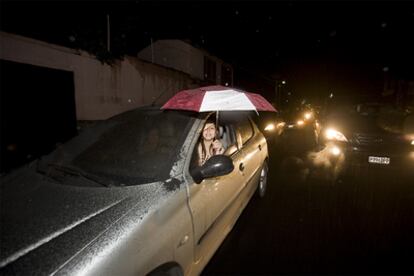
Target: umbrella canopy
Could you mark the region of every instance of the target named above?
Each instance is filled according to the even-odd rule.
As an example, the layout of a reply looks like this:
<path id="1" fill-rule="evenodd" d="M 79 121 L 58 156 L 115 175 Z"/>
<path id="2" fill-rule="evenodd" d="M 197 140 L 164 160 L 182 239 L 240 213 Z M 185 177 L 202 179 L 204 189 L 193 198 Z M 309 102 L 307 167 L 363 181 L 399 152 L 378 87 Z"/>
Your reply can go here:
<path id="1" fill-rule="evenodd" d="M 276 112 L 276 110 L 265 98 L 258 94 L 246 92 L 223 86 L 207 86 L 194 89 L 181 91 L 176 94 L 161 107 L 161 109 L 165 109 L 186 110 L 198 112 L 223 111 L 271 111 Z"/>

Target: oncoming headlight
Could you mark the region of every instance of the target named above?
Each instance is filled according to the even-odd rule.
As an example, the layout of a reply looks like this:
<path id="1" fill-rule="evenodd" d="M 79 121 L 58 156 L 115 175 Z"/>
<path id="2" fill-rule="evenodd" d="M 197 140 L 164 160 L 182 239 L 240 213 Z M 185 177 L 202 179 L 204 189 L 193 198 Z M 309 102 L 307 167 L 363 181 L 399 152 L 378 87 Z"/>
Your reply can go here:
<path id="1" fill-rule="evenodd" d="M 266 131 L 273 131 L 275 129 L 275 125 L 273 123 L 269 123 L 269 125 L 268 123 L 264 129 Z"/>
<path id="2" fill-rule="evenodd" d="M 404 137 L 407 142 L 412 146 L 414 146 L 414 133 L 410 133 L 410 134 L 403 135 L 406 137 Z"/>
<path id="3" fill-rule="evenodd" d="M 304 114 L 305 121 L 306 120 L 308 120 L 312 118 L 313 114 L 312 112 L 308 112 Z"/>
<path id="4" fill-rule="evenodd" d="M 334 140 L 339 141 L 346 142 L 348 141 L 344 134 L 332 128 L 330 128 L 325 131 L 325 137 L 329 140 Z"/>
<path id="5" fill-rule="evenodd" d="M 285 126 L 285 122 L 281 122 L 277 124 L 276 127 L 279 128 L 283 128 Z"/>
<path id="6" fill-rule="evenodd" d="M 341 152 L 340 148 L 339 148 L 335 146 L 336 147 L 332 147 L 331 149 L 331 153 L 336 156 L 340 155 L 341 153 Z"/>

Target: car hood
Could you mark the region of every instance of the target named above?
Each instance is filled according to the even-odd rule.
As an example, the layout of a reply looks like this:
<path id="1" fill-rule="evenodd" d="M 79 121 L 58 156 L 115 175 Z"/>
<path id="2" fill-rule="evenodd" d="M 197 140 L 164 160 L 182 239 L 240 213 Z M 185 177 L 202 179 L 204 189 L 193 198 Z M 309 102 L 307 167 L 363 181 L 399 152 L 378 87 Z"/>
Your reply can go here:
<path id="1" fill-rule="evenodd" d="M 143 208 L 150 208 L 150 204 L 156 204 L 157 191 L 162 184 L 158 183 L 145 184 L 141 186 L 112 188 L 104 187 L 84 187 L 64 185 L 55 182 L 29 169 L 24 169 L 9 176 L 2 182 L 1 199 L 1 207 L 0 268 L 5 268 L 13 273 L 30 265 L 30 270 L 22 270 L 34 272 L 37 268 L 44 273 L 52 273 L 61 265 L 77 253 L 101 233 L 105 231 L 116 219 L 128 212 L 132 205 L 142 201 L 144 197 Z M 33 266 L 41 263 L 41 268 Z"/>
<path id="2" fill-rule="evenodd" d="M 340 131 L 349 137 L 356 133 L 369 133 L 373 134 L 384 135 L 391 134 L 388 129 L 386 125 L 382 124 L 382 123 L 378 118 L 370 116 L 358 115 L 346 115 L 329 117 L 326 121 L 325 126 L 328 128 L 334 128 Z"/>

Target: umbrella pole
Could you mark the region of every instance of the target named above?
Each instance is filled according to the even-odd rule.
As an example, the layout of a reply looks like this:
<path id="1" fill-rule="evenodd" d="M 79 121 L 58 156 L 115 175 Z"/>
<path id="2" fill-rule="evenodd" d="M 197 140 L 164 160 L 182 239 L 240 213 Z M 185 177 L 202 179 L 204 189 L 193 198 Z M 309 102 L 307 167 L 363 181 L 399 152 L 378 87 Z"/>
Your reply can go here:
<path id="1" fill-rule="evenodd" d="M 217 109 L 216 114 L 216 128 L 217 132 L 219 129 L 218 120 L 219 116 L 219 112 Z"/>

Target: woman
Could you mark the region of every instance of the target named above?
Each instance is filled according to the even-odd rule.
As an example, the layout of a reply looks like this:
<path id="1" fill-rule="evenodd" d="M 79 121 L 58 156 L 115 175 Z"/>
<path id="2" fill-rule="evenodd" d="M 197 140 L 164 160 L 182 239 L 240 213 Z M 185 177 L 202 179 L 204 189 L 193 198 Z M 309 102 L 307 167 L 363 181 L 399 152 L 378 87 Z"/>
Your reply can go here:
<path id="1" fill-rule="evenodd" d="M 197 149 L 198 151 L 198 165 L 203 165 L 211 156 L 224 153 L 224 149 L 222 144 L 216 137 L 217 135 L 217 131 L 214 120 L 208 119 L 203 129 L 199 144 Z"/>

